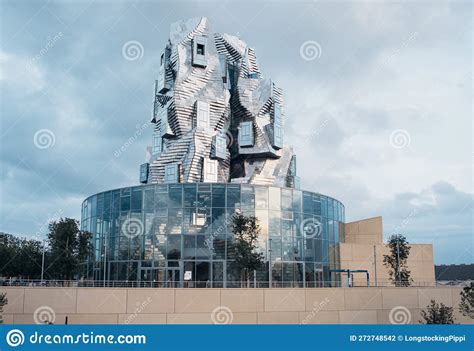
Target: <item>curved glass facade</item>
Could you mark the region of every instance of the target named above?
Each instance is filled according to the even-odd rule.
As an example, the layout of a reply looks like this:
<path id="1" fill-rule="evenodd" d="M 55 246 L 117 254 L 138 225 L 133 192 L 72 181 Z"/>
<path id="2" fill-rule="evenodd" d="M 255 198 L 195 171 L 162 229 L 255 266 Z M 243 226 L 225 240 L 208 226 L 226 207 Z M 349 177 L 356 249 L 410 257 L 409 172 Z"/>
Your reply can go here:
<path id="1" fill-rule="evenodd" d="M 233 259 L 231 222 L 236 209 L 245 215 L 257 216 L 261 228 L 259 246 L 267 265 L 257 272 L 256 279 L 259 287 L 266 287 L 270 283 L 275 287 L 296 286 L 322 286 L 322 281 L 329 281 L 329 269 L 338 259 L 330 254 L 335 243 L 343 240 L 344 205 L 337 200 L 320 194 L 293 189 L 254 185 L 190 183 L 186 184 L 157 184 L 129 187 L 103 192 L 87 198 L 82 205 L 82 230 L 89 230 L 93 235 L 94 253 L 86 265 L 86 278 L 108 282 L 121 281 L 138 283 L 145 286 L 204 287 L 240 287 L 240 276 Z M 269 260 L 272 264 L 270 275 Z"/>

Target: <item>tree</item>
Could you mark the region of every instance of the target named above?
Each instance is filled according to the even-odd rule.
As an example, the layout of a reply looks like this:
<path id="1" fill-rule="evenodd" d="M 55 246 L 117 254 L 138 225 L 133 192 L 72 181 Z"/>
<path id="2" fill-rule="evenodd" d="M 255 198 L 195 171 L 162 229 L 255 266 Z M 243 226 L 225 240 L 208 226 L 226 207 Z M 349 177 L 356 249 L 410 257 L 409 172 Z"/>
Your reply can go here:
<path id="1" fill-rule="evenodd" d="M 92 234 L 88 232 L 79 230 L 79 222 L 71 218 L 60 218 L 60 220 L 51 222 L 49 226 L 48 242 L 50 255 L 49 256 L 47 273 L 49 277 L 59 279 L 70 280 L 78 273 L 81 265 L 90 255 L 92 251 L 92 246 L 90 242 L 92 238 Z"/>
<path id="2" fill-rule="evenodd" d="M 472 281 L 469 286 L 464 287 L 460 294 L 461 296 L 461 300 L 459 306 L 459 310 L 464 316 L 469 317 L 474 320 L 474 284 Z"/>
<path id="3" fill-rule="evenodd" d="M 421 315 L 424 320 L 420 320 L 420 323 L 427 324 L 454 324 L 453 308 L 445 306 L 443 303 L 437 304 L 435 300 L 431 300 L 431 304 L 426 307 L 427 310 L 421 310 Z"/>
<path id="4" fill-rule="evenodd" d="M 390 236 L 387 246 L 391 252 L 387 255 L 384 255 L 383 261 L 385 266 L 389 269 L 389 279 L 393 282 L 395 286 L 409 286 L 413 281 L 410 277 L 411 272 L 407 268 L 407 259 L 410 253 L 411 246 L 407 245 L 409 244 L 407 240 L 404 236 L 400 234 Z"/>
<path id="5" fill-rule="evenodd" d="M 3 324 L 3 307 L 8 303 L 8 299 L 6 297 L 6 293 L 0 293 L 0 324 Z"/>
<path id="6" fill-rule="evenodd" d="M 41 274 L 42 246 L 41 242 L 33 239 L 19 238 L 10 234 L 0 233 L 0 276 L 9 277 L 17 277 L 33 279 L 38 279 Z"/>
<path id="7" fill-rule="evenodd" d="M 249 284 L 251 273 L 260 268 L 264 263 L 264 257 L 262 253 L 257 251 L 258 249 L 258 237 L 260 233 L 260 228 L 257 217 L 251 216 L 245 216 L 239 213 L 237 213 L 233 218 L 231 225 L 235 240 L 233 245 L 234 247 L 234 255 L 237 268 L 240 273 L 242 281 L 247 281 L 247 284 Z"/>

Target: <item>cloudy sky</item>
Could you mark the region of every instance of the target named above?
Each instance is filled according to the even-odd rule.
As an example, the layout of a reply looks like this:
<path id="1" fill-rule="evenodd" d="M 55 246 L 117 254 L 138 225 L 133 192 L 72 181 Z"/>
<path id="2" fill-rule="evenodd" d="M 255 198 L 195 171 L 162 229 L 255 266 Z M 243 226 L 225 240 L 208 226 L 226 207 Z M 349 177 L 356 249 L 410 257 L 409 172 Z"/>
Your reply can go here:
<path id="1" fill-rule="evenodd" d="M 208 16 L 215 31 L 238 35 L 254 48 L 265 77 L 270 77 L 284 89 L 286 102 L 286 142 L 294 146 L 303 188 L 336 197 L 345 204 L 347 221 L 383 215 L 385 237 L 394 232 L 403 232 L 412 243 L 434 243 L 435 263 L 472 263 L 473 259 L 472 97 L 472 6 L 469 2 L 411 1 L 393 2 L 258 1 L 246 2 L 175 1 L 163 2 L 79 0 L 65 2 L 39 1 L 1 1 L 0 83 L 1 89 L 0 162 L 0 231 L 28 236 L 44 235 L 48 219 L 64 216 L 79 218 L 81 201 L 92 193 L 138 183 L 139 164 L 145 161 L 145 148 L 151 143 L 151 129 L 147 124 L 151 114 L 154 80 L 157 76 L 159 54 L 167 41 L 170 23 L 187 17 Z M 140 49 L 137 56 L 123 51 L 124 45 L 132 41 Z M 124 152 L 116 153 L 139 129 L 141 134 Z"/>

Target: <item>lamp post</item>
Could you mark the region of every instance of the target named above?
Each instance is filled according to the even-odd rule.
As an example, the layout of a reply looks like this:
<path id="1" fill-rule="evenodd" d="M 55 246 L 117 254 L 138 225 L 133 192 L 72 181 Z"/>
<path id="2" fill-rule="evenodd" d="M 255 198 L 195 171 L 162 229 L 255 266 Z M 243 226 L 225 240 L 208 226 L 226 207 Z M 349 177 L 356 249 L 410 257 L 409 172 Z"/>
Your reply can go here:
<path id="1" fill-rule="evenodd" d="M 268 246 L 269 264 L 269 288 L 272 288 L 272 265 L 271 252 L 272 254 L 271 243 L 272 239 L 270 237 L 268 240 Z"/>
<path id="2" fill-rule="evenodd" d="M 401 282 L 400 267 L 400 250 L 399 243 L 400 239 L 398 236 L 397 241 L 397 268 L 398 282 L 399 286 L 401 286 Z"/>
<path id="3" fill-rule="evenodd" d="M 107 235 L 105 232 L 104 237 L 104 278 L 103 285 L 105 288 L 106 284 L 106 268 L 107 250 Z"/>
<path id="4" fill-rule="evenodd" d="M 44 271 L 45 255 L 45 241 L 43 238 L 43 244 L 42 257 L 41 274 L 41 285 L 43 285 Z"/>

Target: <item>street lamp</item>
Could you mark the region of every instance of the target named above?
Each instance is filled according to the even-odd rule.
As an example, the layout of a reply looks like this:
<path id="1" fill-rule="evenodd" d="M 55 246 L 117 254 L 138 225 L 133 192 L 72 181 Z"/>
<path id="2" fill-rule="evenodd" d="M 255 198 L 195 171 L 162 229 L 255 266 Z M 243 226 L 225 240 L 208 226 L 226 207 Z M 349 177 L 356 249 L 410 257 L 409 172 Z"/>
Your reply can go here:
<path id="1" fill-rule="evenodd" d="M 271 243 L 272 239 L 270 237 L 268 240 L 268 247 L 269 265 L 269 288 L 272 288 L 272 265 L 271 252 L 272 254 Z"/>
<path id="2" fill-rule="evenodd" d="M 43 285 L 44 271 L 45 255 L 45 241 L 43 238 L 43 244 L 42 257 L 41 274 L 41 285 Z"/>

